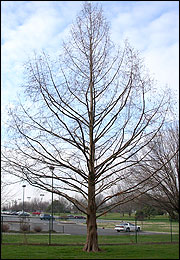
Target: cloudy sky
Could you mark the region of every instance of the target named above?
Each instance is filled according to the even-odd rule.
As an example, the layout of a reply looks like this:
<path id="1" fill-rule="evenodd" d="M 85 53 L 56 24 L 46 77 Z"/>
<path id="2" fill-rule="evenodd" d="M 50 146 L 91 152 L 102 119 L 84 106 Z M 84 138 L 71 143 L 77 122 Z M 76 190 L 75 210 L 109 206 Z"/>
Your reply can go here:
<path id="1" fill-rule="evenodd" d="M 43 49 L 49 53 L 56 53 L 61 46 L 62 41 L 68 34 L 71 23 L 75 20 L 76 15 L 81 8 L 83 2 L 79 1 L 1 1 L 1 52 L 2 56 L 1 60 L 2 72 L 1 102 L 2 120 L 5 121 L 7 117 L 6 109 L 17 99 L 17 93 L 20 92 L 20 86 L 23 81 L 23 64 L 27 59 L 35 51 L 39 52 Z M 127 38 L 131 44 L 140 51 L 150 72 L 157 81 L 157 87 L 161 89 L 167 86 L 173 90 L 178 101 L 179 84 L 179 1 L 94 1 L 102 4 L 105 16 L 110 23 L 111 27 L 111 38 L 115 43 L 120 44 Z M 38 192 L 33 193 L 31 188 L 28 185 L 30 197 L 37 196 Z M 16 197 L 21 196 L 22 191 L 18 191 Z"/>

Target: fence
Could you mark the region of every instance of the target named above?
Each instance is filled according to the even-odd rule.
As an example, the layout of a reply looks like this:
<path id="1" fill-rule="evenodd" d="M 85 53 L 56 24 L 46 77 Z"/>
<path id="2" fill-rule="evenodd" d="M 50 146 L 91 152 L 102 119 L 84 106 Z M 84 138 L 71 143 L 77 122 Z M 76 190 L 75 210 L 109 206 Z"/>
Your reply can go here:
<path id="1" fill-rule="evenodd" d="M 132 217 L 130 221 L 122 221 L 122 223 L 131 222 L 132 226 L 132 230 L 135 229 L 134 232 L 128 232 L 129 229 L 125 227 L 126 231 L 123 233 L 127 233 L 127 236 L 131 237 L 131 241 L 137 243 L 145 240 L 144 237 L 147 236 L 146 242 L 147 240 L 148 242 L 148 235 L 155 235 L 156 237 L 155 241 L 156 243 L 158 239 L 158 235 L 159 235 L 159 239 L 163 240 L 158 242 L 162 242 L 166 240 L 166 242 L 175 242 L 179 241 L 179 222 L 171 219 L 152 219 L 154 218 L 147 220 L 138 220 L 138 222 L 136 218 L 132 219 Z M 161 237 L 164 236 L 163 238 Z M 166 234 L 166 238 L 165 237 Z"/>
<path id="2" fill-rule="evenodd" d="M 59 222 L 52 221 L 52 219 L 44 221 L 42 221 L 37 217 L 17 217 L 5 216 L 1 216 L 1 243 L 3 243 L 3 235 L 8 233 L 9 234 L 39 234 L 48 234 L 48 243 L 51 244 L 51 237 L 53 233 L 64 233 L 64 225 Z"/>
<path id="3" fill-rule="evenodd" d="M 52 220 L 41 221 L 39 217 L 21 217 L 1 216 L 1 243 L 16 243 L 20 241 L 24 243 L 31 241 L 31 243 L 36 243 L 33 241 L 37 241 L 41 243 L 51 244 L 56 242 L 59 243 L 57 234 L 64 234 L 68 233 L 72 235 L 77 234 L 80 230 L 84 232 L 78 234 L 86 234 L 86 226 L 85 224 L 86 220 L 77 220 L 76 224 L 68 220 L 63 222 L 59 218 L 52 222 Z M 134 227 L 140 226 L 141 232 L 134 231 L 136 232 L 115 232 L 115 225 L 119 224 L 121 220 L 114 221 L 112 220 L 104 220 L 98 219 L 97 223 L 98 225 L 98 235 L 106 237 L 110 235 L 116 237 L 116 242 L 119 243 L 127 242 L 131 243 L 152 242 L 179 242 L 179 223 L 171 220 L 172 219 L 161 220 L 155 219 L 143 221 L 138 221 L 134 218 L 126 222 L 130 222 L 136 226 Z M 42 236 L 34 236 L 34 239 L 29 240 L 30 234 L 38 234 Z M 13 240 L 9 234 L 16 235 L 24 235 L 22 236 L 13 236 L 17 238 Z M 73 227 L 75 233 L 71 232 Z M 68 236 L 65 240 L 68 241 Z M 62 244 L 63 239 L 61 239 Z M 73 238 L 70 240 L 73 241 Z"/>

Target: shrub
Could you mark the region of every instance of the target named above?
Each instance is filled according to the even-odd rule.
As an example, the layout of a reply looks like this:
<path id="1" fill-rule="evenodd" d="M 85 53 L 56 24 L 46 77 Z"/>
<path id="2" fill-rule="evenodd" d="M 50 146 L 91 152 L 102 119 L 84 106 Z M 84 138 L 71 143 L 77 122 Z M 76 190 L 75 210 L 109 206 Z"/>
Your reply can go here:
<path id="1" fill-rule="evenodd" d="M 36 226 L 32 229 L 36 232 L 41 232 L 42 231 L 42 227 L 40 226 Z"/>
<path id="2" fill-rule="evenodd" d="M 27 231 L 29 231 L 29 225 L 27 224 L 21 224 L 20 226 L 20 230 L 24 232 Z"/>
<path id="3" fill-rule="evenodd" d="M 8 232 L 10 228 L 8 224 L 3 224 L 2 227 L 2 232 Z"/>

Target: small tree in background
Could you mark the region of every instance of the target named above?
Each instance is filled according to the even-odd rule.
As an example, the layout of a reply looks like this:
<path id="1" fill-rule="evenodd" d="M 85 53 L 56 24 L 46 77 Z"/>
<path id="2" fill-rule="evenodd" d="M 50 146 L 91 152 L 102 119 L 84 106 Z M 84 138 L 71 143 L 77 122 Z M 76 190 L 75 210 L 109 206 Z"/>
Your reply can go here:
<path id="1" fill-rule="evenodd" d="M 139 220 L 144 220 L 146 218 L 150 219 L 152 217 L 150 216 L 155 216 L 157 213 L 156 209 L 151 206 L 146 206 L 142 209 L 137 211 L 135 215 L 135 217 Z"/>
<path id="2" fill-rule="evenodd" d="M 67 204 L 66 200 L 54 200 L 53 203 L 53 212 L 56 213 L 61 213 L 70 212 L 70 205 Z M 51 212 L 52 206 L 52 204 L 51 204 L 47 207 L 46 211 L 48 212 Z"/>
<path id="3" fill-rule="evenodd" d="M 150 151 L 147 157 L 146 156 L 146 161 L 142 161 L 131 169 L 133 173 L 133 178 L 128 180 L 133 183 L 139 181 L 142 179 L 147 178 L 146 188 L 149 187 L 149 191 L 144 193 L 144 196 L 140 199 L 145 205 L 149 205 L 148 208 L 151 206 L 159 209 L 168 212 L 172 219 L 179 219 L 179 127 L 177 122 L 173 122 L 160 131 L 154 139 L 150 142 L 146 148 Z M 158 174 L 152 175 L 152 171 L 155 171 L 156 169 Z"/>

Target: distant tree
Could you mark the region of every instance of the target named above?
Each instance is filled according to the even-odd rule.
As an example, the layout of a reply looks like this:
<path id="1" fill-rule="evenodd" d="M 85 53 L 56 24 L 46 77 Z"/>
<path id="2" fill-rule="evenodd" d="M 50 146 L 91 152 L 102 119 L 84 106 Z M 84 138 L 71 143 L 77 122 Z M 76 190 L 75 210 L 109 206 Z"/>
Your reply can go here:
<path id="1" fill-rule="evenodd" d="M 112 194 L 117 193 L 118 193 L 121 195 L 112 198 L 112 201 L 111 199 L 110 204 L 114 204 L 114 203 L 118 204 L 120 200 L 122 200 L 121 201 L 120 205 L 119 205 L 112 210 L 114 212 L 118 212 L 124 216 L 125 213 L 129 214 L 130 217 L 132 213 L 132 212 L 136 210 L 137 208 L 136 201 L 133 199 L 136 197 L 136 193 L 131 193 L 131 196 L 129 196 L 129 194 L 127 199 L 127 194 L 123 193 L 121 194 L 121 191 L 125 190 L 127 186 L 126 181 L 124 184 L 122 183 L 113 189 L 111 190 Z M 124 199 L 124 204 L 123 202 Z"/>
<path id="2" fill-rule="evenodd" d="M 146 191 L 146 177 L 131 185 L 127 182 L 126 188 L 113 194 L 110 189 L 129 177 L 131 167 L 145 160 L 149 152 L 149 148 L 140 159 L 136 160 L 134 154 L 142 154 L 142 151 L 157 134 L 164 123 L 169 104 L 168 93 L 159 97 L 153 90 L 153 81 L 148 74 L 138 53 L 126 42 L 124 48 L 117 50 L 110 39 L 109 26 L 103 14 L 102 8 L 93 3 L 85 2 L 81 11 L 71 29 L 70 40 L 63 45 L 64 51 L 54 62 L 47 54 L 37 55 L 28 61 L 25 68 L 27 79 L 24 85 L 27 100 L 24 104 L 20 102 L 16 108 L 10 111 L 11 119 L 9 130 L 10 136 L 3 155 L 3 170 L 26 180 L 31 184 L 44 190 L 58 194 L 72 203 L 87 216 L 87 239 L 83 251 L 99 251 L 96 219 L 117 206 L 131 200 L 133 195 L 140 196 L 142 191 Z M 110 202 L 114 197 L 119 197 L 119 201 Z M 157 170 L 153 170 L 150 174 L 155 175 Z M 96 214 L 100 208 L 102 213 Z M 53 173 L 49 169 L 54 169 Z M 95 200 L 99 196 L 100 200 Z"/>
<path id="3" fill-rule="evenodd" d="M 171 218 L 177 218 L 179 214 L 179 127 L 177 123 L 174 123 L 169 126 L 161 130 L 153 140 L 148 144 L 147 149 L 150 149 L 150 152 L 147 157 L 145 161 L 141 161 L 139 164 L 132 168 L 132 172 L 134 173 L 134 177 L 130 180 L 133 182 L 137 182 L 144 178 L 149 178 L 146 184 L 148 188 L 153 187 L 149 191 L 144 194 L 143 199 L 144 203 L 149 204 L 149 202 L 152 206 L 168 212 Z M 152 176 L 152 172 L 156 171 L 157 169 L 157 174 Z"/>
<path id="4" fill-rule="evenodd" d="M 16 184 L 15 183 L 10 181 L 10 180 L 5 178 L 5 172 L 2 171 L 1 174 L 1 208 L 8 208 L 12 206 L 9 206 L 10 203 L 14 198 L 17 192 L 15 191 L 13 191 L 12 184 Z"/>
<path id="5" fill-rule="evenodd" d="M 42 201 L 38 198 L 35 198 L 29 202 L 27 202 L 27 208 L 30 212 L 34 212 L 39 211 L 45 212 L 50 203 L 47 201 Z"/>
<path id="6" fill-rule="evenodd" d="M 157 215 L 157 210 L 153 207 L 148 205 L 142 208 L 142 209 L 137 211 L 135 215 L 135 216 L 137 219 L 138 220 L 144 220 L 146 218 L 150 219 L 151 217 Z"/>
<path id="7" fill-rule="evenodd" d="M 68 205 L 66 200 L 60 199 L 62 200 L 54 200 L 53 203 L 53 212 L 56 213 L 63 213 L 70 212 L 70 208 L 69 205 Z M 51 212 L 52 208 L 52 202 L 47 208 L 46 210 L 47 212 Z"/>
<path id="8" fill-rule="evenodd" d="M 142 221 L 146 218 L 145 213 L 143 210 L 143 209 L 139 210 L 138 210 L 135 215 L 135 217 L 137 220 L 141 220 Z"/>
<path id="9" fill-rule="evenodd" d="M 46 210 L 50 203 L 47 201 L 42 202 L 39 198 L 36 198 L 32 199 L 33 200 L 27 202 L 27 200 L 24 204 L 24 207 L 26 211 L 30 212 L 43 211 L 41 212 L 46 211 Z M 12 208 L 15 208 L 13 209 L 18 211 L 22 210 L 23 204 L 22 206 L 22 202 L 15 205 L 17 206 Z"/>
<path id="10" fill-rule="evenodd" d="M 146 217 L 149 219 L 152 217 L 150 216 L 155 216 L 157 212 L 155 208 L 151 206 L 145 206 L 143 209 L 144 212 Z"/>

